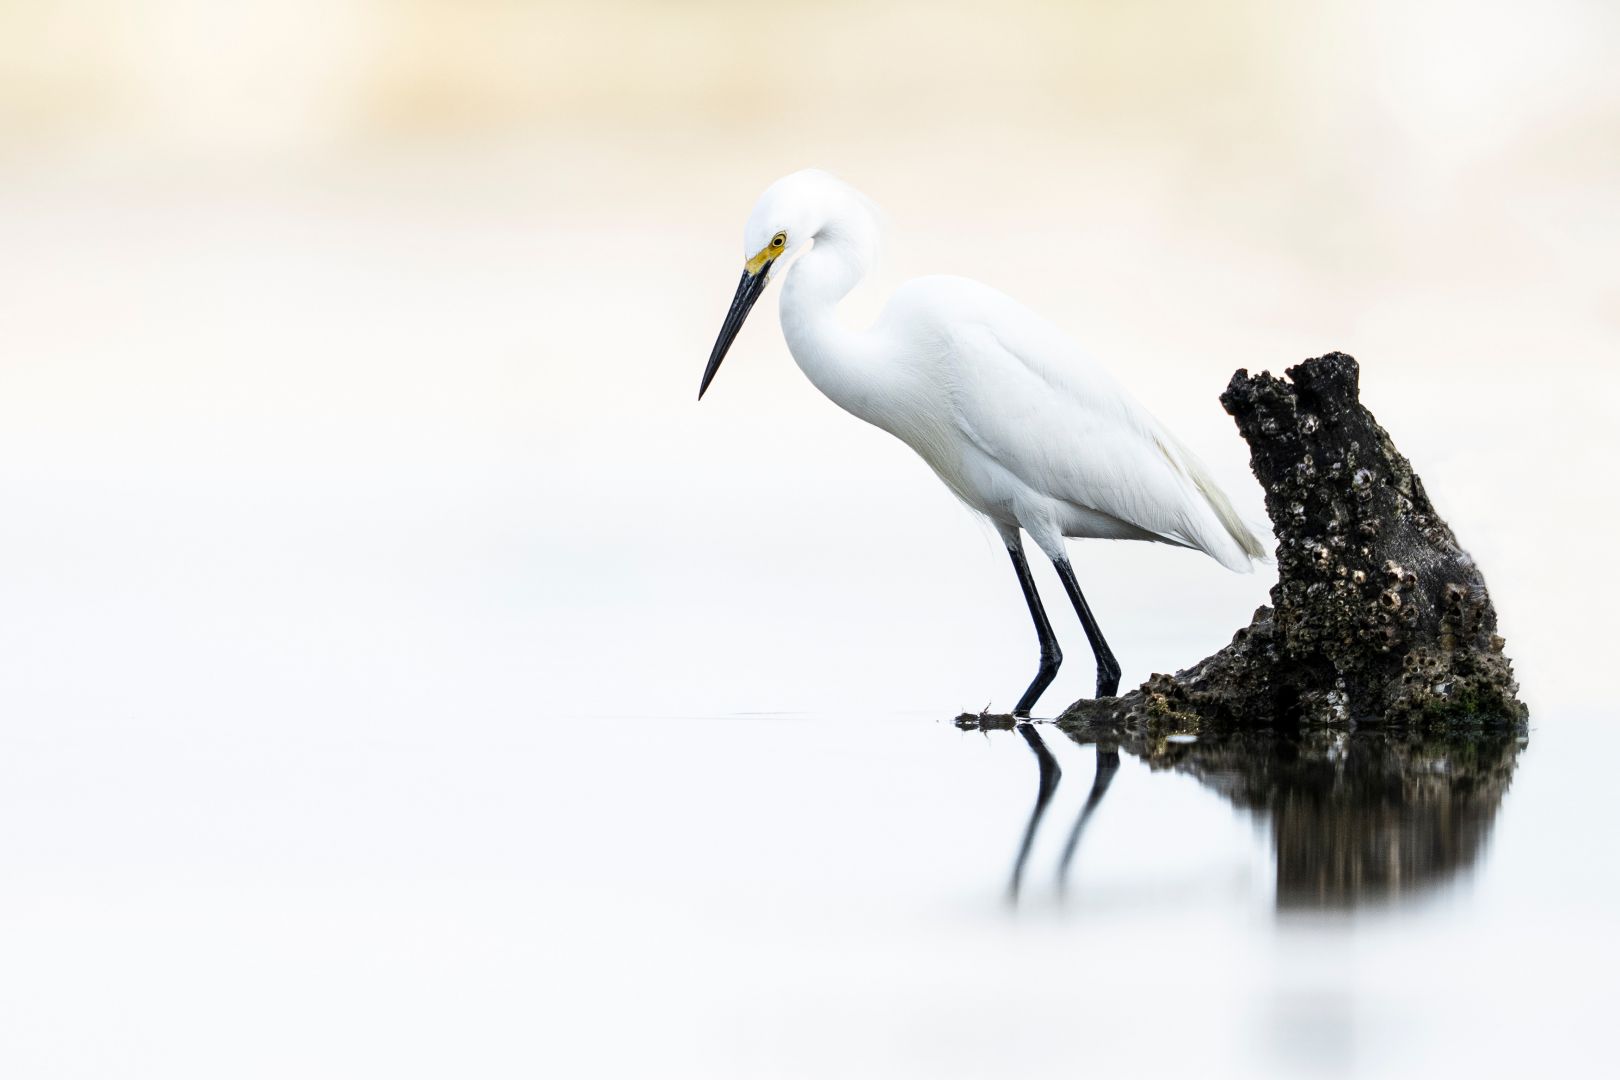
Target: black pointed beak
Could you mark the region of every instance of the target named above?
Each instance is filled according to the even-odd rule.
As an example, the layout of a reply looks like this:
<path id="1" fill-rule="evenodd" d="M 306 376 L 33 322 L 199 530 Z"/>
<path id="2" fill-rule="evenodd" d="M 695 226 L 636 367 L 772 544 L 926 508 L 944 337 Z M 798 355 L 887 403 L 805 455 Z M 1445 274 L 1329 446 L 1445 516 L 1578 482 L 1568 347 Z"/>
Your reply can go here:
<path id="1" fill-rule="evenodd" d="M 724 358 L 752 308 L 767 284 L 768 265 L 755 274 L 744 271 L 733 300 L 711 354 L 703 375 L 698 396 L 700 400 L 714 378 Z"/>

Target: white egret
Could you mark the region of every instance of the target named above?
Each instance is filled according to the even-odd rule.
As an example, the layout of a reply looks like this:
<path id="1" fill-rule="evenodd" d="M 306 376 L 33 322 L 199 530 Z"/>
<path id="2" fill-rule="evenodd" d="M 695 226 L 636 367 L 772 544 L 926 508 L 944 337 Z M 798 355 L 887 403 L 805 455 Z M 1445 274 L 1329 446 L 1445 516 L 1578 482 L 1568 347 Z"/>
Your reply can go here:
<path id="1" fill-rule="evenodd" d="M 847 412 L 894 435 L 918 453 L 961 501 L 993 522 L 1008 549 L 1040 643 L 1039 670 L 1013 712 L 1025 717 L 1059 670 L 1062 656 L 1025 559 L 1020 529 L 1053 561 L 1097 659 L 1097 696 L 1116 694 L 1121 671 L 1079 586 L 1065 550 L 1064 537 L 1145 540 L 1199 549 L 1233 571 L 1247 572 L 1265 550 L 1197 459 L 1111 377 L 1050 323 L 1003 294 L 973 280 L 946 276 L 923 277 L 900 285 L 874 324 L 865 331 L 848 330 L 835 317 L 836 306 L 863 278 L 876 257 L 880 226 L 870 201 L 825 171 L 806 170 L 783 177 L 762 194 L 745 224 L 743 274 L 699 386 L 703 397 L 751 309 L 779 267 L 787 277 L 780 298 L 780 323 L 793 358 L 814 385 Z"/>

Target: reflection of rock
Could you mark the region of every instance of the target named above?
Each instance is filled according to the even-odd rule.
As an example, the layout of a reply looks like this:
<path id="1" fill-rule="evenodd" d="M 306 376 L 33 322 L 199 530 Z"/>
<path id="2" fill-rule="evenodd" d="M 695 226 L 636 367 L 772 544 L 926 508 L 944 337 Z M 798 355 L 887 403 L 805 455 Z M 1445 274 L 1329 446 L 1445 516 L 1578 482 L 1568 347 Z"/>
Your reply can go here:
<path id="1" fill-rule="evenodd" d="M 1458 726 L 1521 727 L 1525 717 L 1482 574 L 1429 502 L 1419 477 L 1358 398 L 1358 364 L 1335 352 L 1289 369 L 1290 381 L 1238 371 L 1222 398 L 1248 444 L 1277 538 L 1278 579 L 1271 600 L 1226 648 L 1175 676 L 1155 674 L 1142 686 L 1115 699 L 1078 701 L 1062 718 L 1071 722 L 1114 722 L 1132 730 L 1351 727 L 1374 723 L 1438 731 Z"/>
<path id="2" fill-rule="evenodd" d="M 1088 818 L 1107 793 L 1121 750 L 1143 761 L 1151 770 L 1180 772 L 1195 777 L 1240 808 L 1260 815 L 1269 823 L 1277 861 L 1277 903 L 1281 908 L 1348 907 L 1371 901 L 1391 899 L 1444 883 L 1471 866 L 1482 850 L 1513 772 L 1523 737 L 1500 731 L 1443 736 L 1385 731 L 1227 732 L 1191 736 L 1110 723 L 1059 722 L 1057 726 L 1077 744 L 1097 746 L 1097 769 L 1086 804 L 1072 830 L 1060 871 L 1060 886 Z M 1061 773 L 1032 723 L 1016 725 L 1040 761 L 1039 788 L 1014 873 L 1013 896 L 1038 825 Z M 1004 717 L 961 715 L 955 725 L 963 730 L 1002 731 L 1015 726 Z"/>
<path id="3" fill-rule="evenodd" d="M 1444 883 L 1471 867 L 1483 849 L 1514 769 L 1522 738 L 1508 732 L 1481 732 L 1445 737 L 1377 731 L 1344 732 L 1322 729 L 1289 735 L 1245 731 L 1182 737 L 1112 724 L 1057 724 L 1076 744 L 1097 746 L 1097 767 L 1090 795 L 1071 831 L 1059 872 L 1060 889 L 1087 820 L 1107 793 L 1121 750 L 1143 761 L 1151 770 L 1180 772 L 1195 777 L 1240 808 L 1260 815 L 1269 824 L 1276 856 L 1279 908 L 1343 907 L 1396 898 Z M 1061 773 L 1032 724 L 1016 725 L 1040 762 L 1038 794 L 1018 855 L 1011 894 L 1015 896 L 1035 833 Z M 1014 726 L 1000 717 L 963 715 L 955 721 L 960 729 L 992 731 Z"/>
<path id="4" fill-rule="evenodd" d="M 1268 817 L 1276 851 L 1278 904 L 1282 907 L 1344 906 L 1397 896 L 1441 883 L 1471 866 L 1482 848 L 1511 777 L 1520 742 L 1513 735 L 1497 734 L 1451 739 L 1400 737 L 1388 734 L 1315 731 L 1293 739 L 1258 733 L 1235 733 L 1183 744 L 1145 736 L 1125 746 L 1153 768 L 1189 773 L 1241 807 Z"/>

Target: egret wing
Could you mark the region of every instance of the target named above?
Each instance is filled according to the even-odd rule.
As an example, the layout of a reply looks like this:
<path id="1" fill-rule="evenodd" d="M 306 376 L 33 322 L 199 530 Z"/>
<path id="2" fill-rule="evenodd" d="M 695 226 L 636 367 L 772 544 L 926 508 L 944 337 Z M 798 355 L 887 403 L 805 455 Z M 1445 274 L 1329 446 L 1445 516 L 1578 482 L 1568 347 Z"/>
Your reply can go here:
<path id="1" fill-rule="evenodd" d="M 982 319 L 955 320 L 950 342 L 956 355 L 952 405 L 962 436 L 1038 495 L 1121 521 L 1167 542 L 1202 549 L 1234 569 L 1245 569 L 1258 546 L 1196 459 L 1102 367 L 1089 359 L 1051 325 L 1007 300 L 1010 311 L 989 310 Z"/>

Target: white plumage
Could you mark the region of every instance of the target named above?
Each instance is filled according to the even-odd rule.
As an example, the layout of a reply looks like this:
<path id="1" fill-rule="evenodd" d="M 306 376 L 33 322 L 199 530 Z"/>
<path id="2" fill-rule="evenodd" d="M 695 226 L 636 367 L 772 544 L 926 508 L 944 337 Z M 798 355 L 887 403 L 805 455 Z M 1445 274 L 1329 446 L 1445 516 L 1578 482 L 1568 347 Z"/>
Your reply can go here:
<path id="1" fill-rule="evenodd" d="M 991 287 L 959 277 L 929 276 L 902 284 L 869 330 L 848 330 L 835 316 L 837 304 L 864 277 L 877 255 L 880 227 L 873 205 L 847 184 L 817 169 L 787 175 L 767 189 L 749 217 L 744 239 L 746 270 L 699 391 L 706 390 L 747 312 L 772 277 L 786 276 L 780 303 L 781 322 L 792 356 L 814 385 L 841 407 L 909 444 L 964 503 L 993 521 L 1008 545 L 1042 642 L 1042 669 L 1015 711 L 1026 714 L 1062 659 L 1023 561 L 1020 528 L 1056 563 L 1098 655 L 1100 695 L 1117 689 L 1118 670 L 1074 580 L 1063 545 L 1064 536 L 1146 540 L 1196 548 L 1233 570 L 1246 572 L 1265 550 L 1199 461 L 1103 369 L 1046 320 Z"/>

